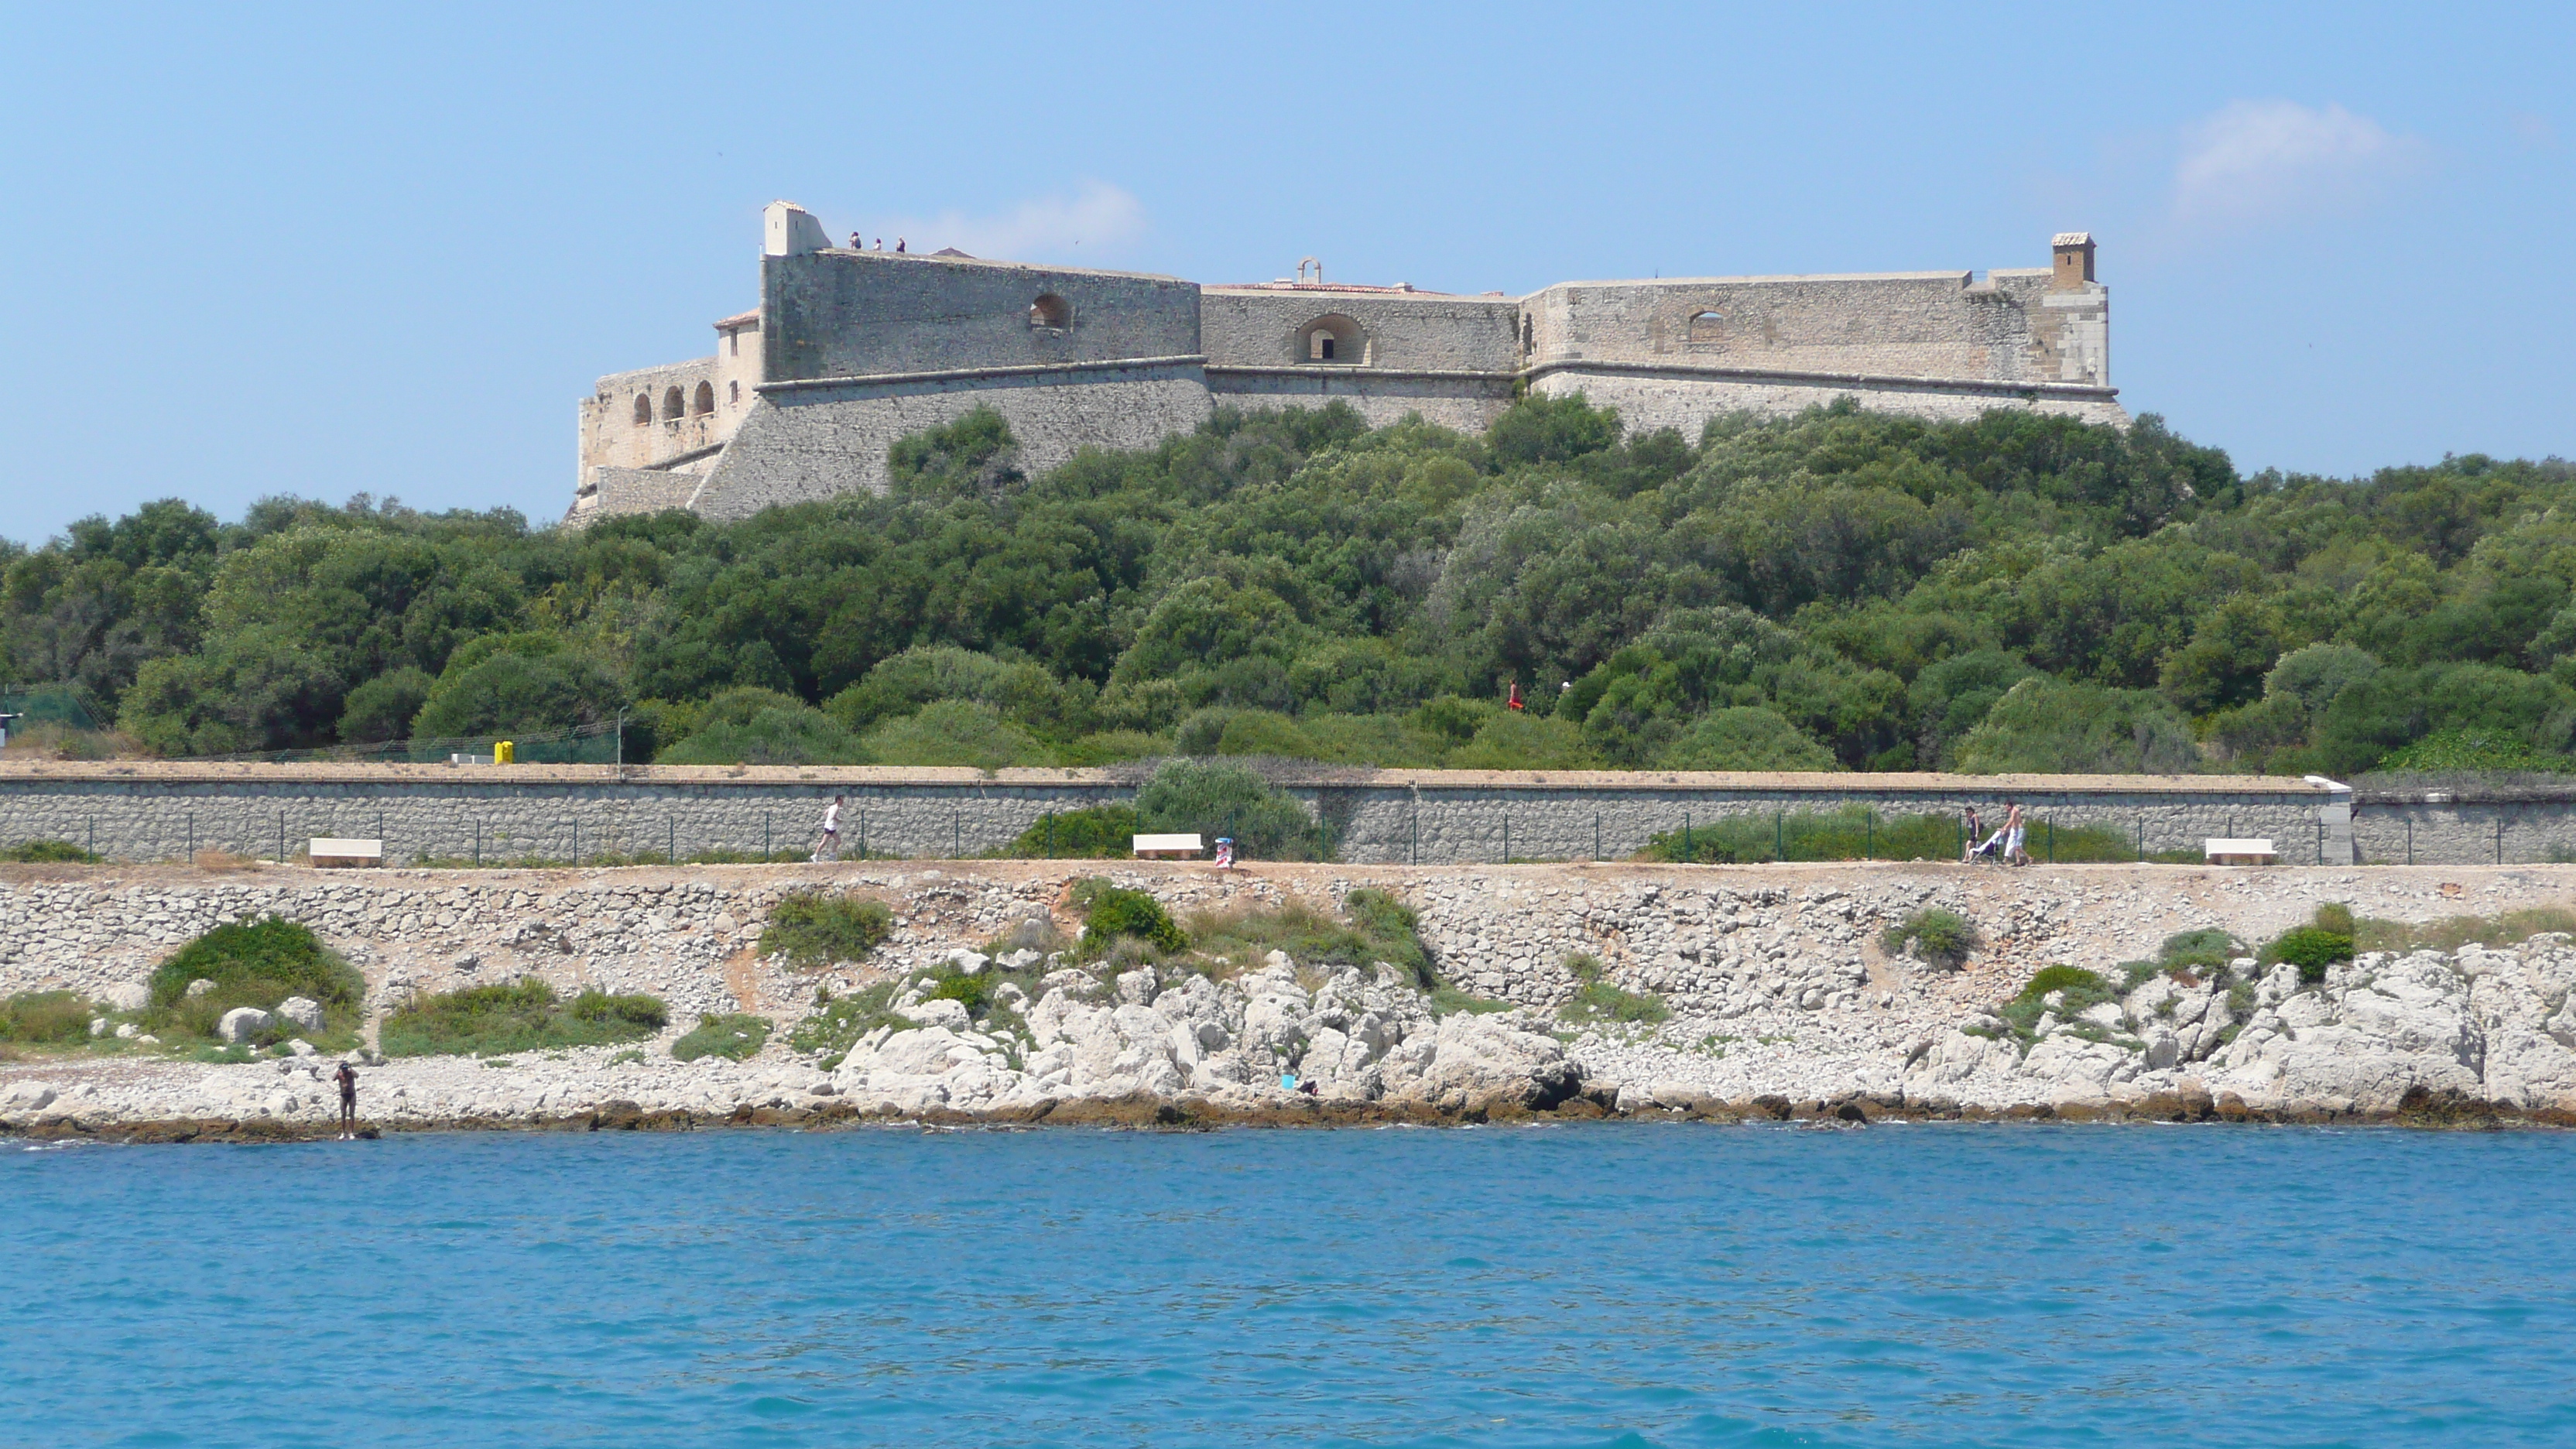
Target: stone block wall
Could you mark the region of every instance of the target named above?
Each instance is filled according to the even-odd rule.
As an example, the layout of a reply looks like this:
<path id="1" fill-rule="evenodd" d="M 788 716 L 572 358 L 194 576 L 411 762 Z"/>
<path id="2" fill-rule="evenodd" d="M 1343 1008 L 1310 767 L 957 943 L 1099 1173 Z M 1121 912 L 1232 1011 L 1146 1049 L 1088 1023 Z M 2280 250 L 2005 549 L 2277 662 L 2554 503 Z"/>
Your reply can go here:
<path id="1" fill-rule="evenodd" d="M 1047 814 L 1132 799 L 1135 780 L 1105 771 L 1011 770 L 989 778 L 967 769 L 361 765 L 168 765 L 49 765 L 0 768 L 0 844 L 61 838 L 119 859 L 163 860 L 214 847 L 260 858 L 292 857 L 315 835 L 384 839 L 389 859 L 571 859 L 582 856 L 805 849 L 826 801 L 845 794 L 844 849 L 933 859 L 998 849 Z M 2151 852 L 2193 849 L 2207 836 L 2273 837 L 2283 864 L 2342 863 L 2343 844 L 2326 819 L 2341 798 L 2295 781 L 2120 778 L 1348 771 L 1284 781 L 1317 819 L 1338 860 L 1395 864 L 1627 858 L 1659 834 L 1736 815 L 1767 817 L 1864 805 L 1884 819 L 1980 805 L 1997 822 L 2005 799 L 2020 799 L 2033 822 L 2032 854 L 2047 855 L 2046 823 L 2106 826 Z M 2419 832 L 2418 862 L 2492 860 L 2487 827 L 2475 821 Z M 2386 862 L 2385 822 L 2364 811 L 2363 859 Z M 2534 825 L 2509 836 L 2510 851 L 2540 848 L 2549 832 Z"/>
<path id="2" fill-rule="evenodd" d="M 1196 284 L 1170 277 L 982 261 L 837 250 L 763 259 L 763 363 L 768 381 L 922 372 L 966 366 L 990 369 L 1199 354 L 1199 290 Z M 1061 299 L 1069 312 L 1062 328 L 1031 326 L 1031 305 L 1043 296 Z"/>
<path id="3" fill-rule="evenodd" d="M 1309 367 L 1220 368 L 1212 363 L 1206 370 L 1212 402 L 1254 411 L 1287 407 L 1320 407 L 1339 400 L 1355 408 L 1371 427 L 1387 426 L 1416 413 L 1431 423 L 1469 433 L 1481 433 L 1512 404 L 1513 386 L 1509 376 L 1444 375 L 1388 373 L 1380 370 Z"/>
<path id="4" fill-rule="evenodd" d="M 1939 386 L 1887 377 L 1728 373 L 1719 370 L 1577 362 L 1554 364 L 1533 372 L 1532 392 L 1546 396 L 1584 395 L 1593 405 L 1618 408 L 1630 437 L 1670 426 L 1695 443 L 1708 419 L 1740 411 L 1775 417 L 1850 396 L 1863 407 L 1944 421 L 1970 421 L 1993 408 L 2017 408 L 2078 418 L 2086 422 L 2125 425 L 2129 417 L 2108 388 L 1996 384 Z"/>
<path id="5" fill-rule="evenodd" d="M 1196 358 L 1090 366 L 909 375 L 762 389 L 761 400 L 690 505 L 713 518 L 742 518 L 768 506 L 888 487 L 887 451 L 906 435 L 943 425 L 981 406 L 1002 413 L 1020 444 L 1022 468 L 1033 475 L 1063 464 L 1084 446 L 1136 450 L 1195 428 L 1210 412 L 1208 392 Z"/>
<path id="6" fill-rule="evenodd" d="M 1211 364 L 1265 367 L 1311 362 L 1303 343 L 1308 328 L 1325 316 L 1345 317 L 1358 326 L 1368 345 L 1367 361 L 1370 366 L 1401 369 L 1511 373 L 1521 364 L 1517 333 L 1521 306 L 1516 299 L 1415 293 L 1210 287 L 1202 291 L 1201 345 Z M 1337 359 L 1345 372 L 1363 359 L 1357 354 Z"/>

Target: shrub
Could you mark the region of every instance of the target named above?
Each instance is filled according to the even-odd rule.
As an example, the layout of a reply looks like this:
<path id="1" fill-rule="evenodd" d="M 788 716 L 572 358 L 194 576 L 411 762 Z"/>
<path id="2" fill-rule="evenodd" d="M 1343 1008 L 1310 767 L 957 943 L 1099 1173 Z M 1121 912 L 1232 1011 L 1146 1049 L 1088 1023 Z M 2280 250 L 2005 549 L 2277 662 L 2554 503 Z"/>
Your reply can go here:
<path id="1" fill-rule="evenodd" d="M 916 1023 L 892 1011 L 891 1004 L 902 982 L 889 979 L 843 997 L 818 996 L 817 1009 L 790 1029 L 788 1041 L 792 1049 L 803 1054 L 823 1054 L 832 1066 L 869 1033 L 883 1026 L 898 1030 L 911 1029 Z"/>
<path id="2" fill-rule="evenodd" d="M 1974 927 L 1967 919 L 1954 912 L 1939 908 L 1927 908 L 1886 929 L 1881 936 L 1881 946 L 1892 954 L 1901 952 L 1906 941 L 1913 940 L 1921 960 L 1950 969 L 1956 969 L 1963 965 L 1975 941 Z"/>
<path id="3" fill-rule="evenodd" d="M 2072 1022 L 2079 1014 L 2095 1006 L 2118 999 L 2118 988 L 2096 972 L 2065 964 L 2055 964 L 2039 970 L 2014 998 L 1995 1011 L 2025 1050 L 2035 1040 L 2038 1021 L 2051 1010 L 2045 998 L 2060 993 L 2056 1013 L 2061 1021 Z M 2077 1024 L 2071 1028 L 2077 1034 L 2098 1041 L 2108 1034 L 2089 1024 Z"/>
<path id="4" fill-rule="evenodd" d="M 0 861 L 12 863 L 97 863 L 103 858 L 70 842 L 57 839 L 37 839 L 0 850 Z"/>
<path id="5" fill-rule="evenodd" d="M 2326 903 L 2318 906 L 2313 914 L 2312 924 L 2321 930 L 2352 937 L 2355 933 L 2355 920 L 2350 906 L 2342 903 Z"/>
<path id="6" fill-rule="evenodd" d="M 2225 931 L 2212 928 L 2176 933 L 2166 938 L 2158 950 L 2158 961 L 2168 967 L 2221 966 L 2238 953 L 2234 939 Z"/>
<path id="7" fill-rule="evenodd" d="M 489 1057 L 513 1052 L 630 1041 L 653 1035 L 667 1023 L 667 1010 L 657 998 L 585 990 L 567 1004 L 543 981 L 533 980 L 472 987 L 418 997 L 385 1017 L 379 1037 L 387 1056 L 470 1054 Z"/>
<path id="8" fill-rule="evenodd" d="M 1243 767 L 1182 761 L 1167 762 L 1140 790 L 1134 803 L 1140 830 L 1151 833 L 1198 833 L 1210 838 L 1231 836 L 1242 858 L 1305 860 L 1318 858 L 1317 825 L 1295 798 L 1269 785 L 1262 777 Z"/>
<path id="9" fill-rule="evenodd" d="M 1086 932 L 1082 944 L 1082 955 L 1092 959 L 1107 953 L 1119 937 L 1136 939 L 1164 952 L 1184 949 L 1188 941 L 1159 902 L 1145 892 L 1123 889 L 1096 878 L 1077 883 L 1074 900 L 1084 907 Z"/>
<path id="10" fill-rule="evenodd" d="M 2297 967 L 2300 980 L 2310 985 L 2322 983 L 2331 964 L 2351 960 L 2354 954 L 2354 937 L 2314 926 L 2303 926 L 2286 932 L 2265 947 L 2261 959 L 2266 963 L 2286 963 Z"/>
<path id="11" fill-rule="evenodd" d="M 1738 706 L 1715 710 L 1689 729 L 1662 755 L 1659 766 L 1669 769 L 1731 771 L 1829 771 L 1841 768 L 1833 754 L 1777 711 L 1766 707 Z"/>
<path id="12" fill-rule="evenodd" d="M 1136 810 L 1126 805 L 1110 805 L 1048 814 L 1027 829 L 999 852 L 1003 857 L 1027 859 L 1075 859 L 1126 858 L 1133 850 L 1133 837 L 1140 830 Z"/>
<path id="13" fill-rule="evenodd" d="M 878 764 L 921 766 L 966 766 L 989 771 L 1007 767 L 1048 763 L 1048 752 L 1030 734 L 1009 722 L 991 706 L 978 701 L 953 699 L 934 702 L 914 713 L 889 719 L 873 727 L 862 740 Z"/>
<path id="14" fill-rule="evenodd" d="M 31 1045 L 76 1043 L 88 1039 L 90 1022 L 105 1010 L 67 990 L 20 993 L 0 1000 L 0 1042 Z"/>
<path id="15" fill-rule="evenodd" d="M 354 1042 L 364 990 L 363 977 L 323 946 L 306 926 L 271 915 L 254 921 L 226 923 L 203 934 L 166 959 L 149 980 L 150 1002 L 142 1024 L 161 1037 L 212 1038 L 223 1015 L 240 1006 L 272 1011 L 288 997 L 303 996 L 324 1007 L 325 1027 L 312 1033 L 279 1018 L 255 1040 L 262 1046 L 302 1034 L 328 1050 Z M 190 982 L 201 979 L 213 981 L 213 989 L 195 997 L 186 995 Z"/>
<path id="16" fill-rule="evenodd" d="M 971 1016 L 982 1016 L 992 1002 L 992 988 L 984 976 L 953 973 L 939 978 L 933 988 L 925 994 L 925 1000 L 954 1000 L 965 1006 Z"/>
<path id="17" fill-rule="evenodd" d="M 797 966 L 819 968 L 838 962 L 860 960 L 887 938 L 893 927 L 893 913 L 884 903 L 869 899 L 832 895 L 811 891 L 797 891 L 781 897 L 760 937 L 759 950 L 763 955 L 783 953 Z"/>
<path id="18" fill-rule="evenodd" d="M 2543 907 L 2489 916 L 2452 916 L 2421 924 L 2366 918 L 2354 922 L 2357 949 L 2373 951 L 2454 950 L 2473 942 L 2490 948 L 2515 944 L 2546 932 L 2576 934 L 2576 912 L 2563 907 Z"/>
<path id="19" fill-rule="evenodd" d="M 1654 1024 L 1670 1019 L 1671 1012 L 1659 996 L 1630 992 L 1607 981 L 1602 962 L 1586 953 L 1568 957 L 1565 964 L 1578 983 L 1574 998 L 1559 1010 L 1560 1019 L 1577 1026 L 1617 1023 Z"/>
<path id="20" fill-rule="evenodd" d="M 1193 951 L 1202 956 L 1222 956 L 1237 963 L 1258 960 L 1272 950 L 1282 951 L 1302 965 L 1353 965 L 1365 968 L 1385 961 L 1419 988 L 1428 991 L 1440 986 L 1429 951 L 1419 939 L 1415 914 L 1386 892 L 1365 889 L 1350 892 L 1342 903 L 1348 919 L 1338 919 L 1295 900 L 1271 910 L 1242 911 L 1193 917 L 1185 933 Z"/>
<path id="21" fill-rule="evenodd" d="M 2031 773 L 2178 773 L 2191 769 L 2199 758 L 2188 729 L 2169 703 L 2150 690 L 2120 690 L 2038 676 L 2014 683 L 1957 745 L 1957 769 L 1970 774 Z"/>
<path id="22" fill-rule="evenodd" d="M 765 1044 L 773 1026 L 767 1018 L 751 1014 L 720 1014 L 703 1017 L 695 1027 L 671 1044 L 671 1056 L 685 1063 L 707 1056 L 717 1056 L 736 1061 L 746 1060 L 759 1052 Z"/>

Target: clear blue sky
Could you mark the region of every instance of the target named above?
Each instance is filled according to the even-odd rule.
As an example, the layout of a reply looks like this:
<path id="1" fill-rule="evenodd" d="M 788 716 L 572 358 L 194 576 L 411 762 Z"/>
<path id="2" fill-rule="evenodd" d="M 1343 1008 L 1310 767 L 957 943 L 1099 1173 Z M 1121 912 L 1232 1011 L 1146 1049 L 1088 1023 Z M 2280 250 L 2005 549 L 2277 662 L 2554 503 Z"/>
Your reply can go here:
<path id="1" fill-rule="evenodd" d="M 757 208 L 775 196 L 802 201 L 833 229 L 1223 281 L 1274 277 L 1313 253 L 1340 279 L 1515 292 L 1574 278 L 2043 266 L 2050 232 L 2091 229 L 2113 294 L 2113 378 L 2128 405 L 2259 466 L 2346 474 L 2458 452 L 2575 455 L 2576 7 L 1622 6 L 797 6 L 11 7 L 0 166 L 0 384 L 20 408 L 0 535 L 34 543 L 81 515 L 179 494 L 229 517 L 269 492 L 560 513 L 574 483 L 574 403 L 601 373 L 708 353 L 711 321 L 756 301 Z"/>

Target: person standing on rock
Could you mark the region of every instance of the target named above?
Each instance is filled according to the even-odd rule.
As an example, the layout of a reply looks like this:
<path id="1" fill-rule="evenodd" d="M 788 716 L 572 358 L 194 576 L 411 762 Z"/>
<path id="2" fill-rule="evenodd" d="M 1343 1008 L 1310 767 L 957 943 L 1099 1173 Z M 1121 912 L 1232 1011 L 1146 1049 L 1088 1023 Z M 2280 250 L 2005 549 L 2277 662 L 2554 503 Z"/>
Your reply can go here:
<path id="1" fill-rule="evenodd" d="M 356 1102 L 358 1078 L 352 1063 L 345 1059 L 339 1065 L 334 1075 L 334 1080 L 338 1088 L 340 1107 L 339 1120 L 341 1140 L 354 1140 L 357 1125 Z"/>
<path id="2" fill-rule="evenodd" d="M 809 858 L 809 863 L 822 863 L 828 854 L 830 859 L 837 862 L 839 846 L 839 817 L 845 797 L 836 795 L 824 812 L 819 840 Z"/>

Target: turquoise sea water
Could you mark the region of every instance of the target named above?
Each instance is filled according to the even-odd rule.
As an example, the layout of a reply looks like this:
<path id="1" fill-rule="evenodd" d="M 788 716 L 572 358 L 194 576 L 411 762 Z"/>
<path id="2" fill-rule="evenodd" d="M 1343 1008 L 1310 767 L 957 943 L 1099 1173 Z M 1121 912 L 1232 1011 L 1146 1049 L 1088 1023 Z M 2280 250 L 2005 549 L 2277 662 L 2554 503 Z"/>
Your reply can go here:
<path id="1" fill-rule="evenodd" d="M 1596 1124 L 1522 1128 L 1130 1134 L 1088 1131 L 457 1135 L 292 1146 L 0 1148 L 0 1442 L 48 1445 L 2451 1445 L 2576 1443 L 2576 1136 L 2213 1128 L 1882 1126 L 1860 1131 Z"/>

